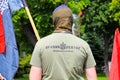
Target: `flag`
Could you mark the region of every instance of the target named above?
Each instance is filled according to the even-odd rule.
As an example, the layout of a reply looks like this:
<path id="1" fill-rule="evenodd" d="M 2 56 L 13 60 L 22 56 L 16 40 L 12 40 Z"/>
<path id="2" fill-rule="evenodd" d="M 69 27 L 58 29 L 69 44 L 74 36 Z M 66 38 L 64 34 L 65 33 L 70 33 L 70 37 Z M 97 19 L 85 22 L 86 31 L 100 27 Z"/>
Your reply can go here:
<path id="1" fill-rule="evenodd" d="M 15 37 L 13 24 L 12 21 L 12 12 L 19 9 L 23 7 L 22 2 L 19 0 L 0 0 L 0 8 L 2 15 L 2 20 L 4 28 L 5 40 L 6 48 L 5 53 L 1 54 L 0 55 L 0 72 L 5 79 L 8 80 L 13 80 L 15 74 L 18 68 L 19 63 L 19 59 L 18 50 Z"/>
<path id="2" fill-rule="evenodd" d="M 120 33 L 118 28 L 115 30 L 114 41 L 112 54 L 112 58 L 111 63 L 109 76 L 109 80 L 120 80 Z"/>
<path id="3" fill-rule="evenodd" d="M 0 53 L 4 53 L 5 49 L 5 39 L 3 26 L 2 19 L 1 10 L 0 12 Z"/>

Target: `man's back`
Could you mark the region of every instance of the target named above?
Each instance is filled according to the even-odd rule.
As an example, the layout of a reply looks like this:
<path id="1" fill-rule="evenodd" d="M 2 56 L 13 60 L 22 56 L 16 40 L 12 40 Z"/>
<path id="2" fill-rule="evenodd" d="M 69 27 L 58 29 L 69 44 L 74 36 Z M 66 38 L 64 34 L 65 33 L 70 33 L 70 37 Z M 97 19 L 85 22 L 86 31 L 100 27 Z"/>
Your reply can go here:
<path id="1" fill-rule="evenodd" d="M 66 5 L 62 5 L 58 7 L 53 11 L 53 18 L 54 30 L 55 28 L 54 33 L 38 41 L 34 49 L 33 54 L 31 60 L 31 65 L 32 65 L 30 73 L 30 80 L 82 80 L 82 75 L 83 71 L 85 71 L 86 77 L 89 80 L 97 80 L 96 74 L 95 67 L 96 64 L 94 59 L 90 48 L 88 44 L 83 40 L 71 34 L 72 32 L 73 19 L 72 12 Z"/>
<path id="2" fill-rule="evenodd" d="M 33 55 L 34 53 L 32 60 L 31 59 L 31 64 L 37 66 L 41 67 L 43 72 L 43 76 L 42 80 L 82 80 L 82 75 L 84 68 L 94 66 L 95 64 L 94 60 L 92 59 L 93 57 L 90 50 L 89 51 L 89 47 L 87 43 L 81 39 L 69 33 L 66 33 L 63 32 L 59 33 L 54 33 L 44 38 L 39 41 L 38 42 L 36 46 L 38 48 L 34 50 Z M 90 58 L 88 62 L 87 59 L 87 58 Z M 40 57 L 40 60 L 38 59 L 36 59 Z M 38 55 L 39 57 L 37 57 Z M 35 53 L 37 54 L 34 54 Z M 91 62 L 93 63 L 90 63 Z"/>

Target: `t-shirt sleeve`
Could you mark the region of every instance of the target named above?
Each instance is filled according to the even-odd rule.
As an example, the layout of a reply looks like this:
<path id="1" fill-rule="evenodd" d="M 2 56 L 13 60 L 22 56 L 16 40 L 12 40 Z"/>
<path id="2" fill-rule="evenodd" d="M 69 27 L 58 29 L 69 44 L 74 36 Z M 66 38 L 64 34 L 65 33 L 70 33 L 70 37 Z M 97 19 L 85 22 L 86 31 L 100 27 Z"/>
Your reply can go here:
<path id="1" fill-rule="evenodd" d="M 91 50 L 89 46 L 89 44 L 86 50 L 87 56 L 85 63 L 85 68 L 88 68 L 96 66 L 96 63 Z"/>
<path id="2" fill-rule="evenodd" d="M 37 67 L 41 67 L 41 49 L 39 43 L 37 42 L 33 51 L 32 56 L 30 62 L 30 64 L 36 66 Z"/>

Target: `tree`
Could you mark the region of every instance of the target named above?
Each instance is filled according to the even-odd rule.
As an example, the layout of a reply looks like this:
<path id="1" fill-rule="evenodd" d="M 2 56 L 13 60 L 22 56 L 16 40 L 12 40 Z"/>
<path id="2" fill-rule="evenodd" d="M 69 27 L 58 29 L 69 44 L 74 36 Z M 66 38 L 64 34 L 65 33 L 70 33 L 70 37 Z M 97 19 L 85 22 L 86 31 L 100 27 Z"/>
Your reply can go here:
<path id="1" fill-rule="evenodd" d="M 93 54 L 94 57 L 96 62 L 97 66 L 96 65 L 97 72 L 101 72 L 101 70 L 102 72 L 101 67 L 103 67 L 104 63 L 103 59 L 104 61 L 104 55 L 103 57 L 104 53 L 103 55 L 104 51 L 102 39 L 98 36 L 100 35 L 96 34 L 96 32 L 93 32 L 89 31 L 91 32 L 86 32 L 81 36 L 84 40 L 88 42 L 92 50 Z"/>
<path id="2" fill-rule="evenodd" d="M 112 12 L 111 17 L 113 17 L 115 21 L 118 21 L 120 25 L 120 1 L 118 0 L 112 0 L 111 4 L 110 5 L 110 9 Z"/>
<path id="3" fill-rule="evenodd" d="M 86 25 L 85 26 L 85 32 L 90 34 L 95 32 L 98 36 L 101 41 L 103 41 L 101 45 L 103 48 L 104 46 L 104 62 L 106 75 L 108 76 L 109 71 L 108 64 L 108 57 L 111 52 L 110 49 L 111 51 L 113 40 L 113 36 L 116 26 L 118 26 L 118 23 L 114 21 L 113 20 L 113 19 L 109 17 L 111 15 L 111 11 L 109 11 L 109 5 L 110 1 L 109 0 L 103 1 L 105 0 L 100 1 L 102 0 L 93 0 L 95 1 L 91 1 L 91 5 L 90 6 L 86 6 L 88 7 L 83 11 L 84 13 L 82 17 L 82 24 Z M 96 47 L 95 46 L 91 49 L 94 50 Z M 100 55 L 103 55 L 101 51 Z M 95 54 L 94 52 L 93 50 L 93 54 Z"/>

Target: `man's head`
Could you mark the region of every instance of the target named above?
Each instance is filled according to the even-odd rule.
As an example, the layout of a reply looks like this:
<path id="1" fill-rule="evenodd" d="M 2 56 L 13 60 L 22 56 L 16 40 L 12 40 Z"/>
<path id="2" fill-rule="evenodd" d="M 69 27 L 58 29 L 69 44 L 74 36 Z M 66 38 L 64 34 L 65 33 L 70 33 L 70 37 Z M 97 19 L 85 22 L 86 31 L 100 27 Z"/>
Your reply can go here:
<path id="1" fill-rule="evenodd" d="M 53 12 L 53 21 L 55 29 L 55 32 L 67 31 L 70 32 L 72 31 L 73 20 L 72 11 L 69 9 L 71 8 L 69 8 L 65 5 L 61 5 L 57 7 Z"/>

